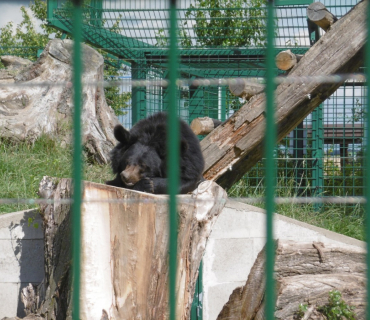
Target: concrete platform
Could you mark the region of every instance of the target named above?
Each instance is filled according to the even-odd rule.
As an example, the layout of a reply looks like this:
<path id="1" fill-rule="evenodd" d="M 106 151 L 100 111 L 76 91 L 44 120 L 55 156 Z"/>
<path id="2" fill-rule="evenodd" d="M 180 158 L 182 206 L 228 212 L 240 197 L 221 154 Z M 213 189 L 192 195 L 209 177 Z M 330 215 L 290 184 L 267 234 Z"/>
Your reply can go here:
<path id="1" fill-rule="evenodd" d="M 37 210 L 27 210 L 18 212 L 0 215 L 0 299 L 1 303 L 0 308 L 0 318 L 17 316 L 21 317 L 25 316 L 23 304 L 21 303 L 20 296 L 21 290 L 30 283 L 35 284 L 39 284 L 42 280 L 44 276 L 44 244 L 41 218 Z M 28 226 L 28 218 L 35 218 L 34 222 L 38 223 L 40 227 L 36 228 L 32 225 Z"/>

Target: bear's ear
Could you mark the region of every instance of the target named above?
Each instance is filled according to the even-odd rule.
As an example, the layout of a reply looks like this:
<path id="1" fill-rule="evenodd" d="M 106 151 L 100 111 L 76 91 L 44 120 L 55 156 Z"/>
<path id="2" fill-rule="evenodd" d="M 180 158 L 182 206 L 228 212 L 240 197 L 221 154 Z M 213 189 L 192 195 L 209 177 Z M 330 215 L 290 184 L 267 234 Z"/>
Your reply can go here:
<path id="1" fill-rule="evenodd" d="M 116 125 L 114 129 L 114 135 L 116 139 L 120 142 L 124 144 L 126 144 L 128 143 L 130 139 L 130 135 L 129 131 L 126 130 L 123 126 L 119 124 L 120 125 Z"/>

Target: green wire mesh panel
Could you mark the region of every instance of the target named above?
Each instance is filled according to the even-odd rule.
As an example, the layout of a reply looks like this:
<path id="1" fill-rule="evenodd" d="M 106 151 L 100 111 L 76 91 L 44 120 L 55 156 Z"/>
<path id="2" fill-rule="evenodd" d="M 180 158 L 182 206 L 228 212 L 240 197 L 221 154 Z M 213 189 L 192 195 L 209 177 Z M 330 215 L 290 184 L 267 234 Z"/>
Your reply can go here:
<path id="1" fill-rule="evenodd" d="M 277 191 L 279 195 L 324 196 L 349 195 L 362 195 L 363 185 L 362 156 L 364 149 L 364 88 L 362 83 L 347 83 L 308 117 L 276 147 L 275 153 L 278 165 L 277 176 L 278 180 Z M 169 28 L 168 1 L 129 1 L 92 0 L 84 2 L 82 32 L 84 39 L 117 59 L 116 63 L 117 73 L 106 78 L 114 79 L 151 80 L 143 86 L 123 84 L 117 91 L 123 96 L 124 114 L 119 118 L 126 127 L 157 111 L 167 110 L 166 99 L 168 93 L 166 88 L 156 85 L 158 81 L 168 78 L 168 62 Z M 256 77 L 262 79 L 265 75 L 266 9 L 262 0 L 244 1 L 213 1 L 214 7 L 205 7 L 203 1 L 194 0 L 178 1 L 179 74 L 182 79 L 214 79 L 240 77 Z M 180 86 L 177 94 L 179 115 L 190 123 L 196 117 L 205 116 L 225 120 L 246 102 L 232 95 L 227 87 L 213 83 L 207 86 Z M 298 54 L 304 54 L 324 32 L 307 23 L 306 6 L 313 1 L 278 1 L 276 7 L 276 25 L 275 40 L 276 52 L 289 49 Z M 48 19 L 55 26 L 67 33 L 71 30 L 69 2 L 60 0 L 48 0 Z M 243 186 L 250 186 L 250 192 L 242 195 L 257 195 L 262 193 L 265 171 L 261 162 L 244 177 Z M 323 0 L 326 7 L 339 18 L 349 11 L 358 1 L 354 0 Z M 235 186 L 234 195 L 241 195 Z"/>

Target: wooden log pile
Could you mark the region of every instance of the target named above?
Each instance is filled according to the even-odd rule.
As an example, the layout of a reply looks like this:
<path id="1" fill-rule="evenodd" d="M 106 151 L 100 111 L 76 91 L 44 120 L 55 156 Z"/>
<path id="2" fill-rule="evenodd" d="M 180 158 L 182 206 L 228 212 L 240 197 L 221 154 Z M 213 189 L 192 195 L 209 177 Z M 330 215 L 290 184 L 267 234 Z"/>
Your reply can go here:
<path id="1" fill-rule="evenodd" d="M 338 290 L 346 304 L 353 307 L 357 319 L 365 319 L 366 299 L 366 249 L 326 244 L 316 242 L 312 243 L 299 243 L 291 241 L 277 241 L 276 248 L 275 273 L 276 277 L 276 291 L 275 320 L 291 320 L 298 319 L 299 305 L 305 303 L 309 307 L 305 319 L 327 319 L 318 309 L 328 303 L 329 291 Z M 235 289 L 216 320 L 245 319 L 243 320 L 264 319 L 265 272 L 265 250 L 261 250 L 252 268 L 245 285 Z"/>

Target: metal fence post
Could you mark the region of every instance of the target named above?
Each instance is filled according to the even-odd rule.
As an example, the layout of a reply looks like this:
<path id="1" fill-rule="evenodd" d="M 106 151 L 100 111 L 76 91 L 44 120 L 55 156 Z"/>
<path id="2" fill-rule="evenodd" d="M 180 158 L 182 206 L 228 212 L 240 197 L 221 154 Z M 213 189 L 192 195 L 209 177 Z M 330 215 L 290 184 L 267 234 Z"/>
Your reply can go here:
<path id="1" fill-rule="evenodd" d="M 81 46 L 80 42 L 82 37 L 81 31 L 82 29 L 82 0 L 74 0 L 73 15 L 73 32 L 74 40 L 73 63 L 73 83 L 74 93 L 73 136 L 74 145 L 73 154 L 73 194 L 72 217 L 72 253 L 73 291 L 72 295 L 73 303 L 73 307 L 72 318 L 75 320 L 80 319 L 80 307 L 79 303 L 80 293 L 80 270 L 81 222 L 82 185 L 82 150 L 81 127 L 81 93 L 82 89 L 81 78 L 82 71 Z"/>
<path id="2" fill-rule="evenodd" d="M 274 42 L 274 4 L 273 0 L 269 0 L 267 6 L 268 6 L 267 25 L 267 42 L 266 65 L 267 69 L 266 74 L 266 120 L 265 143 L 265 155 L 266 159 L 265 163 L 266 173 L 266 234 L 267 238 L 266 249 L 266 290 L 265 311 L 267 320 L 274 320 L 275 302 L 275 286 L 273 277 L 274 265 L 275 247 L 273 237 L 273 230 L 274 196 L 276 175 L 275 171 L 276 171 L 274 159 L 274 149 L 276 140 L 275 126 L 274 93 Z"/>

